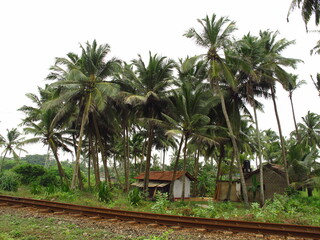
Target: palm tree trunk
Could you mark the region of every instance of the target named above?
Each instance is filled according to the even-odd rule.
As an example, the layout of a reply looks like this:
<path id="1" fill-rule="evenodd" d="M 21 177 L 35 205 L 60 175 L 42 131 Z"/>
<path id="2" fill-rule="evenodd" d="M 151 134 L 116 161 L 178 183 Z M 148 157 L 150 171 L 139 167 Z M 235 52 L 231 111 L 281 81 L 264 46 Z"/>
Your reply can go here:
<path id="1" fill-rule="evenodd" d="M 129 189 L 129 176 L 127 175 L 128 171 L 127 158 L 127 150 L 126 143 L 127 145 L 126 134 L 126 128 L 122 125 L 123 145 L 123 162 L 124 170 L 125 180 L 124 187 L 123 191 L 127 193 Z"/>
<path id="2" fill-rule="evenodd" d="M 147 155 L 146 161 L 145 172 L 144 181 L 144 185 L 143 189 L 146 194 L 148 191 L 149 180 L 150 170 L 151 155 L 153 140 L 154 135 L 153 124 L 152 122 L 149 122 L 148 137 Z"/>
<path id="3" fill-rule="evenodd" d="M 260 132 L 259 128 L 257 115 L 256 108 L 255 100 L 253 98 L 253 106 L 254 114 L 256 129 L 256 135 L 258 146 L 258 156 L 260 167 L 259 166 L 260 172 L 260 204 L 261 208 L 263 206 L 265 201 L 264 188 L 264 180 L 263 173 L 262 156 L 260 137 Z"/>
<path id="4" fill-rule="evenodd" d="M 104 165 L 105 181 L 107 181 L 110 188 L 111 188 L 111 180 L 107 164 L 107 160 L 105 152 L 105 148 L 102 142 L 102 140 L 98 126 L 97 121 L 95 114 L 93 114 L 93 118 L 94 127 L 96 135 L 96 136 L 101 153 L 103 165 Z"/>
<path id="5" fill-rule="evenodd" d="M 174 196 L 173 191 L 174 187 L 174 183 L 176 175 L 176 173 L 178 169 L 179 160 L 182 147 L 183 141 L 184 140 L 183 136 L 182 136 L 180 141 L 178 150 L 174 166 L 174 169 L 171 182 L 169 192 L 169 198 L 172 202 L 174 200 Z"/>
<path id="6" fill-rule="evenodd" d="M 280 139 L 282 153 L 282 157 L 285 171 L 286 181 L 286 182 L 289 187 L 290 182 L 289 181 L 288 168 L 286 156 L 286 152 L 284 142 L 280 121 L 278 113 L 277 108 L 275 97 L 275 90 L 273 84 L 271 87 L 271 91 L 274 108 L 275 113 L 277 122 Z"/>
<path id="7" fill-rule="evenodd" d="M 96 153 L 97 151 L 96 152 L 96 147 L 93 146 L 92 135 L 90 131 L 89 136 L 89 143 L 91 150 L 92 162 L 95 178 L 95 186 L 98 186 L 100 183 L 100 178 L 99 165 Z"/>
<path id="8" fill-rule="evenodd" d="M 125 173 L 126 179 L 126 187 L 125 187 L 127 191 L 127 193 L 130 189 L 129 181 L 130 171 L 130 162 L 129 145 L 129 136 L 128 127 L 126 123 L 125 131 L 126 135 L 125 133 L 125 142 L 126 150 L 125 148 L 126 154 L 125 153 L 126 158 L 125 159 L 127 168 Z"/>
<path id="9" fill-rule="evenodd" d="M 217 193 L 218 187 L 218 182 L 221 174 L 221 170 L 222 160 L 224 159 L 225 155 L 225 149 L 223 144 L 220 144 L 220 148 L 219 150 L 220 152 L 218 161 L 217 172 L 216 179 L 215 190 L 215 194 L 214 199 L 217 199 L 218 197 L 218 191 Z"/>
<path id="10" fill-rule="evenodd" d="M 80 160 L 81 150 L 84 133 L 84 131 L 85 125 L 88 119 L 90 104 L 91 106 L 91 100 L 92 96 L 90 92 L 85 107 L 84 112 L 82 118 L 79 136 L 79 139 L 77 147 L 76 159 L 75 163 L 73 176 L 71 186 L 72 189 L 75 189 L 77 185 L 78 185 L 80 189 L 82 184 L 81 181 L 81 177 L 79 173 L 80 171 Z"/>
<path id="11" fill-rule="evenodd" d="M 139 173 L 142 173 L 142 166 L 144 161 L 145 151 L 147 143 L 147 142 L 146 138 L 143 144 L 142 153 L 142 155 L 140 161 Z"/>
<path id="12" fill-rule="evenodd" d="M 163 152 L 163 158 L 162 171 L 166 170 L 165 169 L 165 156 L 166 150 L 164 147 Z"/>
<path id="13" fill-rule="evenodd" d="M 187 153 L 187 149 L 188 137 L 186 133 L 185 138 L 184 154 L 183 163 L 183 168 L 182 183 L 182 187 L 181 200 L 184 201 L 185 197 L 185 185 L 186 177 L 185 179 L 186 167 L 186 163 Z"/>
<path id="14" fill-rule="evenodd" d="M 193 197 L 197 196 L 198 192 L 198 187 L 197 189 L 198 182 L 197 177 L 198 179 L 199 168 L 199 164 L 200 150 L 200 146 L 196 151 L 195 161 L 194 172 L 194 176 L 196 180 L 195 180 L 194 184 L 193 193 Z"/>
<path id="15" fill-rule="evenodd" d="M 295 113 L 293 103 L 292 97 L 292 93 L 290 92 L 289 96 L 291 105 L 292 113 L 295 127 L 297 138 L 299 144 L 301 141 L 300 135 L 298 129 L 296 121 Z"/>
<path id="16" fill-rule="evenodd" d="M 57 149 L 55 145 L 51 139 L 49 142 L 49 144 L 50 146 L 55 158 L 56 162 L 57 162 L 58 170 L 60 177 L 61 183 L 64 183 L 68 185 L 68 182 L 63 169 L 61 164 L 59 160 L 58 154 L 57 153 Z"/>
<path id="17" fill-rule="evenodd" d="M 231 139 L 233 147 L 234 153 L 235 158 L 236 158 L 240 175 L 240 179 L 241 183 L 243 196 L 245 205 L 248 206 L 249 206 L 248 200 L 248 196 L 247 189 L 241 164 L 240 160 L 239 155 L 238 147 L 236 141 L 230 121 L 226 108 L 225 102 L 223 94 L 218 85 L 217 89 L 219 93 L 222 107 L 222 109 L 227 125 L 228 129 Z"/>
<path id="18" fill-rule="evenodd" d="M 6 157 L 8 150 L 9 149 L 6 149 L 5 153 L 2 159 L 0 167 L 0 174 L 3 170 L 5 157 Z"/>
<path id="19" fill-rule="evenodd" d="M 117 180 L 120 186 L 124 189 L 124 187 L 121 182 L 120 179 L 120 177 L 117 169 L 116 162 L 116 155 L 114 155 L 113 162 L 114 170 L 116 174 Z"/>
<path id="20" fill-rule="evenodd" d="M 228 181 L 228 187 L 227 196 L 225 200 L 230 201 L 230 198 L 232 186 L 232 171 L 234 163 L 235 157 L 234 153 L 233 155 L 230 163 L 230 167 Z"/>
<path id="21" fill-rule="evenodd" d="M 88 152 L 89 150 L 88 159 L 88 187 L 90 190 L 91 186 L 91 149 L 89 144 L 89 148 Z"/>

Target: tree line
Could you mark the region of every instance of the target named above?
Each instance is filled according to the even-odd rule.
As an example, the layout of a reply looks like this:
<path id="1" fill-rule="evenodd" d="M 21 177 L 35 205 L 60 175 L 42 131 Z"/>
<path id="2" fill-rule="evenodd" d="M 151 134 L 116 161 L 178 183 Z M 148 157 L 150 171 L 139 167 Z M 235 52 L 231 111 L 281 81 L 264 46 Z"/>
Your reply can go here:
<path id="1" fill-rule="evenodd" d="M 279 36 L 279 33 L 268 30 L 262 31 L 256 36 L 249 33 L 236 40 L 232 34 L 237 28 L 235 22 L 225 17 L 218 17 L 213 14 L 202 19 L 198 19 L 199 25 L 195 28 L 190 28 L 184 35 L 206 50 L 199 56 L 189 56 L 176 60 L 150 52 L 147 62 L 140 55 L 128 63 L 110 56 L 110 46 L 106 44 L 99 45 L 95 40 L 80 46 L 81 54 L 69 53 L 64 57 L 57 57 L 47 77 L 50 82 L 44 88 L 38 87 L 38 93 L 28 93 L 27 97 L 33 102 L 32 106 L 23 105 L 19 110 L 25 114 L 22 124 L 24 133 L 33 135 L 33 138 L 21 139 L 17 129 L 8 130 L 7 138 L 1 136 L 1 142 L 5 147 L 2 163 L 9 152 L 18 158 L 15 148 L 23 152 L 22 144 L 40 142 L 48 146 L 55 159 L 61 182 L 75 189 L 84 187 L 80 168 L 81 162 L 87 162 L 88 172 L 93 171 L 96 185 L 100 184 L 101 164 L 106 182 L 111 186 L 111 168 L 119 180 L 122 172 L 125 180 L 121 184 L 125 192 L 129 192 L 131 172 L 145 171 L 144 192 L 148 190 L 149 176 L 154 149 L 174 152 L 172 170 L 187 170 L 187 159 L 193 156 L 193 173 L 196 179 L 199 175 L 199 158 L 215 160 L 216 172 L 215 179 L 239 177 L 241 181 L 244 202 L 248 205 L 248 197 L 242 169 L 243 159 L 256 160 L 261 172 L 259 182 L 263 186 L 263 161 L 283 164 L 288 186 L 292 182 L 306 182 L 313 187 L 317 180 L 319 167 L 317 161 L 319 148 L 320 116 L 315 113 L 308 112 L 302 123 L 297 123 L 294 113 L 293 92 L 304 83 L 298 76 L 290 73 L 290 69 L 294 69 L 301 60 L 284 56 L 283 51 L 295 43 Z M 289 92 L 295 129 L 287 140 L 283 135 L 276 102 L 276 87 L 280 85 Z M 257 111 L 264 109 L 260 97 L 269 99 L 273 102 L 278 128 L 278 133 L 271 130 L 260 131 Z M 59 158 L 59 151 L 71 152 L 75 158 L 72 180 L 67 177 Z M 260 187 L 261 205 L 264 203 L 264 189 Z M 296 176 L 299 171 L 305 172 L 300 177 Z M 178 162 L 182 158 L 182 167 Z M 198 192 L 196 184 L 194 194 Z"/>

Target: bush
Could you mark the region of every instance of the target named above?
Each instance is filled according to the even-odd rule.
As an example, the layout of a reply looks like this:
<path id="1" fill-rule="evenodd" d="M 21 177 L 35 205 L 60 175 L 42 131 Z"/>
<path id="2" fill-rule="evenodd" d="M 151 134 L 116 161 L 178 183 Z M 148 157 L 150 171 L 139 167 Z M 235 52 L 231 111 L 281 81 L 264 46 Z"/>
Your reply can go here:
<path id="1" fill-rule="evenodd" d="M 43 166 L 39 165 L 25 164 L 17 166 L 12 170 L 21 176 L 21 182 L 24 184 L 28 184 L 36 180 L 36 178 L 45 174 L 45 170 Z"/>
<path id="2" fill-rule="evenodd" d="M 156 203 L 151 207 L 155 212 L 162 213 L 160 214 L 166 213 L 167 208 L 170 202 L 168 199 L 168 193 L 162 193 L 158 191 L 156 195 Z"/>
<path id="3" fill-rule="evenodd" d="M 112 197 L 111 190 L 106 182 L 101 182 L 98 187 L 98 200 L 102 202 L 108 203 L 112 201 Z"/>
<path id="4" fill-rule="evenodd" d="M 19 180 L 19 176 L 15 173 L 11 171 L 5 171 L 0 177 L 0 189 L 7 191 L 17 191 L 20 182 Z"/>
<path id="5" fill-rule="evenodd" d="M 142 195 L 139 189 L 138 188 L 134 188 L 134 189 L 130 191 L 128 195 L 128 199 L 131 205 L 137 206 L 141 201 L 142 199 Z"/>
<path id="6" fill-rule="evenodd" d="M 50 171 L 46 171 L 40 178 L 39 184 L 42 186 L 47 187 L 50 185 L 54 185 L 57 186 L 59 181 L 58 182 L 58 177 L 55 171 L 49 170 Z"/>

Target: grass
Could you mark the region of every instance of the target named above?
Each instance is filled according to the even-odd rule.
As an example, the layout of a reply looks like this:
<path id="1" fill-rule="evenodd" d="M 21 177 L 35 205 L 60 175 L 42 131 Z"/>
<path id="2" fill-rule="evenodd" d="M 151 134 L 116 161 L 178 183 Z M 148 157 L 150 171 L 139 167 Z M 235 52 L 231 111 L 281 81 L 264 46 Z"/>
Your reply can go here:
<path id="1" fill-rule="evenodd" d="M 249 209 L 244 208 L 242 203 L 224 202 L 215 202 L 211 201 L 207 202 L 180 202 L 182 201 L 172 202 L 166 201 L 162 198 L 157 201 L 142 201 L 136 206 L 131 205 L 126 195 L 121 190 L 113 189 L 113 201 L 107 203 L 99 202 L 96 192 L 85 191 L 83 192 L 77 191 L 61 192 L 57 191 L 50 194 L 43 192 L 37 195 L 31 194 L 29 187 L 25 186 L 19 188 L 18 192 L 8 192 L 0 191 L 0 194 L 10 195 L 50 200 L 89 206 L 105 207 L 109 208 L 136 211 L 150 212 L 168 214 L 187 216 L 204 217 L 232 219 L 238 219 L 252 221 L 260 221 L 282 223 L 313 225 L 320 226 L 320 191 L 314 191 L 314 197 L 307 197 L 306 193 L 302 192 L 297 196 L 289 197 L 278 195 L 271 201 L 267 201 L 264 207 L 260 208 L 258 203 L 253 203 Z"/>

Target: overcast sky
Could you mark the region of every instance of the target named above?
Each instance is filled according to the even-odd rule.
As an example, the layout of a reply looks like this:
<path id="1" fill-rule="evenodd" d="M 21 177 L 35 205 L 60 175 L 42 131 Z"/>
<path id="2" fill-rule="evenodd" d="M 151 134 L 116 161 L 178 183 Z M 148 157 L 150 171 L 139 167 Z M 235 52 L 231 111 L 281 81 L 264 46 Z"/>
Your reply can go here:
<path id="1" fill-rule="evenodd" d="M 49 72 L 49 67 L 54 64 L 55 57 L 63 57 L 69 52 L 80 53 L 79 44 L 96 39 L 99 44 L 108 43 L 111 47 L 111 55 L 129 62 L 139 54 L 146 58 L 149 51 L 175 59 L 205 53 L 205 49 L 199 48 L 189 39 L 182 36 L 191 27 L 201 30 L 197 19 L 214 13 L 218 16 L 227 16 L 232 20 L 236 21 L 238 29 L 234 34 L 237 39 L 250 32 L 256 36 L 260 30 L 280 31 L 279 37 L 291 40 L 296 40 L 296 44 L 285 51 L 285 57 L 299 58 L 305 61 L 292 73 L 299 74 L 299 79 L 305 79 L 308 83 L 294 93 L 297 120 L 301 122 L 301 117 L 306 115 L 309 110 L 319 114 L 319 98 L 310 78 L 310 74 L 315 75 L 318 70 L 320 56 L 310 56 L 309 51 L 320 38 L 319 33 L 306 33 L 304 24 L 298 10 L 291 14 L 289 24 L 286 19 L 291 0 L 226 0 L 222 1 L 214 0 L 183 1 L 123 0 L 113 1 L 101 0 L 57 0 L 53 1 L 33 0 L 0 1 L 0 74 L 1 78 L 0 99 L 0 134 L 5 135 L 7 130 L 18 126 L 23 115 L 16 110 L 25 104 L 31 104 L 25 96 L 26 92 L 37 93 L 37 85 L 42 87 L 47 83 L 44 79 Z M 284 134 L 287 135 L 294 129 L 288 95 L 280 86 L 277 88 L 279 112 Z M 263 129 L 271 128 L 277 131 L 275 118 L 271 100 L 265 103 L 264 114 L 259 112 L 260 126 Z M 45 153 L 46 149 L 40 145 L 24 147 L 30 154 Z M 313 25 L 309 25 L 310 30 L 314 30 Z"/>

